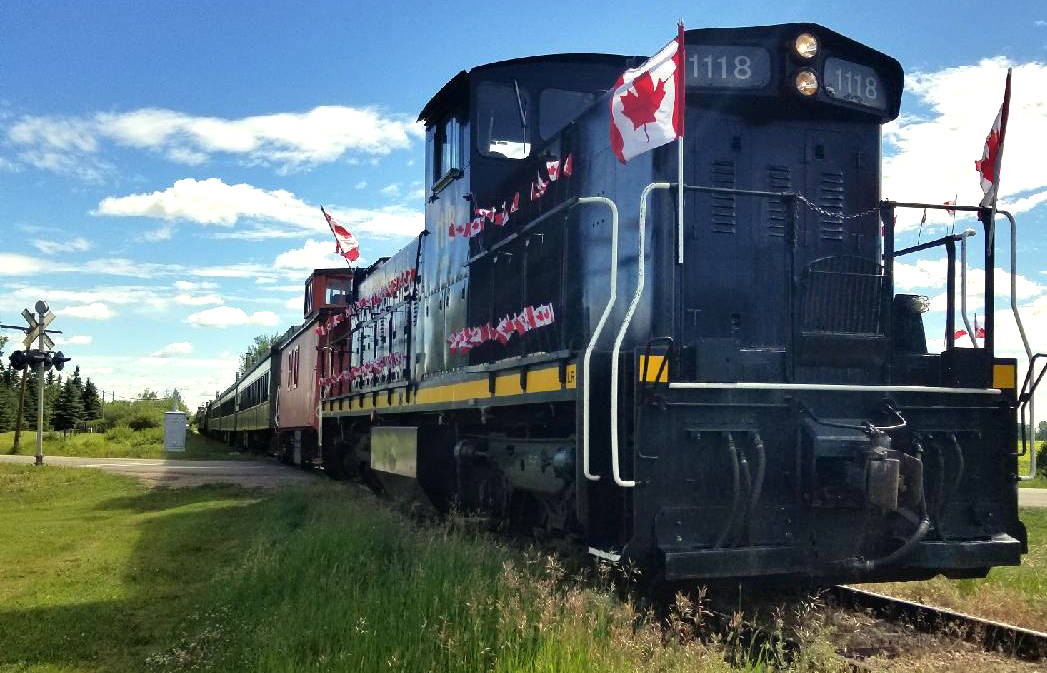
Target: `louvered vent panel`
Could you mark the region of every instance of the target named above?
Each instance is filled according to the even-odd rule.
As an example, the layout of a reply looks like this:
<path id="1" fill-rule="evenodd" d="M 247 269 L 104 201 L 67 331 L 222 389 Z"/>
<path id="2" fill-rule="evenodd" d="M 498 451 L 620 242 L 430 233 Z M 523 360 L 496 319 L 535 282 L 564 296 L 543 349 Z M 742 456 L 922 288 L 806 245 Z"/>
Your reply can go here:
<path id="1" fill-rule="evenodd" d="M 713 233 L 736 233 L 736 219 L 735 196 L 731 194 L 725 194 L 711 193 L 710 200 L 711 211 L 710 218 Z M 711 182 L 712 186 L 724 188 L 735 188 L 735 161 L 713 161 L 711 168 Z"/>
<path id="2" fill-rule="evenodd" d="M 821 174 L 818 199 L 821 207 L 833 213 L 834 216 L 821 216 L 820 223 L 820 237 L 824 240 L 843 240 L 844 230 L 842 215 L 844 210 L 845 194 L 844 177 L 842 171 L 826 171 Z"/>
<path id="3" fill-rule="evenodd" d="M 767 226 L 769 236 L 784 237 L 787 212 L 787 206 L 784 200 L 770 199 L 768 203 L 768 217 Z M 779 192 L 787 192 L 791 190 L 791 169 L 787 166 L 772 166 L 768 166 L 768 182 L 770 191 Z"/>

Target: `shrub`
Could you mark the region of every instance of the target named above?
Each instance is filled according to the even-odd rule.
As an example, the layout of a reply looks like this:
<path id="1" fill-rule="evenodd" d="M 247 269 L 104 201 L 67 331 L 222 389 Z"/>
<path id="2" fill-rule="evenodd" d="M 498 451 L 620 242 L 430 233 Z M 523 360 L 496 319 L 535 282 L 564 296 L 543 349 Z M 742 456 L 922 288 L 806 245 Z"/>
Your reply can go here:
<path id="1" fill-rule="evenodd" d="M 1037 450 L 1036 454 L 1037 472 L 1047 478 L 1047 442 L 1041 442 Z"/>
<path id="2" fill-rule="evenodd" d="M 132 446 L 139 447 L 162 443 L 162 429 L 158 427 L 149 427 L 133 433 L 131 440 Z"/>
<path id="3" fill-rule="evenodd" d="M 143 430 L 153 428 L 159 428 L 160 424 L 159 419 L 155 417 L 155 414 L 150 414 L 141 410 L 135 410 L 134 414 L 127 420 L 127 426 L 134 430 Z"/>
<path id="4" fill-rule="evenodd" d="M 119 426 L 108 430 L 105 434 L 106 441 L 114 443 L 129 444 L 131 443 L 135 433 L 127 426 Z"/>

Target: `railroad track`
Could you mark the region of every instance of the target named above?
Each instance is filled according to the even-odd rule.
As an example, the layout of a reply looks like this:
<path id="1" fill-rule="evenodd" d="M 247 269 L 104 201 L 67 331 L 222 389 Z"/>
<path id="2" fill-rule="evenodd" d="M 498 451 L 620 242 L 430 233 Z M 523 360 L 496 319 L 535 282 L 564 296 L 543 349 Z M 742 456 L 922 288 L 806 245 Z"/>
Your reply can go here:
<path id="1" fill-rule="evenodd" d="M 838 604 L 855 609 L 871 610 L 877 616 L 894 621 L 904 621 L 919 630 L 931 633 L 943 633 L 970 642 L 978 644 L 988 650 L 1027 660 L 1039 660 L 1047 658 L 1047 633 L 1032 630 L 919 603 L 880 594 L 849 586 L 837 585 L 828 591 Z"/>

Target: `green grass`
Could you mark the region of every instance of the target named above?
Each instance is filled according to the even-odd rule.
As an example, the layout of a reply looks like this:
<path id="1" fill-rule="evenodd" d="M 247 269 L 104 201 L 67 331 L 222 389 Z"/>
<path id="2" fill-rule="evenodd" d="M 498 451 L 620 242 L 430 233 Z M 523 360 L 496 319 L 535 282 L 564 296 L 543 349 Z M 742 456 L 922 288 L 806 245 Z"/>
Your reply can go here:
<path id="1" fill-rule="evenodd" d="M 1047 632 L 1047 509 L 1027 509 L 1020 510 L 1020 517 L 1027 529 L 1029 544 L 1029 553 L 1023 557 L 1021 567 L 994 567 L 985 579 L 951 580 L 940 577 L 927 581 L 866 586 L 872 591 L 883 591 L 890 594 L 1024 626 Z"/>
<path id="2" fill-rule="evenodd" d="M 567 671 L 728 671 L 723 648 L 694 639 L 695 619 L 687 608 L 678 612 L 665 629 L 616 596 L 606 580 L 569 581 L 554 561 L 513 549 L 449 523 L 422 527 L 408 523 L 360 489 L 327 482 L 264 493 L 229 487 L 148 490 L 132 480 L 87 470 L 0 465 L 0 640 L 0 672 L 143 671 L 445 671 L 450 672 Z M 841 662 L 824 640 L 811 640 L 796 670 L 842 670 Z M 740 670 L 764 670 L 748 663 Z"/>
<path id="3" fill-rule="evenodd" d="M 1030 488 L 1047 488 L 1047 476 L 1045 476 L 1044 471 L 1047 467 L 1038 464 L 1037 468 L 1039 473 L 1036 478 L 1032 480 L 1019 482 L 1019 487 Z M 1019 456 L 1018 461 L 1019 469 L 1019 473 L 1023 475 L 1029 472 L 1031 445 L 1025 456 Z M 1037 448 L 1044 443 L 1036 442 Z M 1017 451 L 1021 451 L 1020 441 Z"/>
<path id="4" fill-rule="evenodd" d="M 60 432 L 44 432 L 43 450 L 45 455 L 62 456 L 128 458 L 174 458 L 191 460 L 232 459 L 249 456 L 234 451 L 227 445 L 192 432 L 186 434 L 186 452 L 165 454 L 162 448 L 162 431 L 158 428 L 135 431 L 125 427 L 118 427 L 104 433 L 86 433 L 70 434 L 64 437 Z M 18 455 L 33 455 L 35 451 L 36 432 L 22 432 Z M 0 434 L 0 453 L 13 454 L 14 431 Z"/>
<path id="5" fill-rule="evenodd" d="M 4 538 L 0 554 L 0 671 L 79 671 L 142 670 L 146 656 L 171 639 L 171 634 L 199 604 L 221 569 L 234 566 L 241 559 L 261 523 L 255 515 L 261 501 L 249 492 L 229 487 L 147 491 L 133 480 L 111 476 L 94 470 L 0 465 L 0 527 Z"/>

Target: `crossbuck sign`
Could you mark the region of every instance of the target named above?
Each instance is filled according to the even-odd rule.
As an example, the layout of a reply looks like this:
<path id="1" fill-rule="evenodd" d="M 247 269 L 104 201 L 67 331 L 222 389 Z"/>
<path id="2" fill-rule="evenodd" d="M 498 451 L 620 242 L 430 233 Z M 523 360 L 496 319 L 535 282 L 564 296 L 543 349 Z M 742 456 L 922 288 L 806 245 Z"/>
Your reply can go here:
<path id="1" fill-rule="evenodd" d="M 38 322 L 34 314 L 25 308 L 22 313 L 23 318 L 27 321 L 29 327 L 26 331 L 26 335 L 23 341 L 24 347 L 28 350 L 32 348 L 35 341 L 42 337 L 45 351 L 53 348 L 55 344 L 46 332 L 47 326 L 53 321 L 55 317 L 54 313 L 49 310 L 42 316 L 42 320 Z"/>

